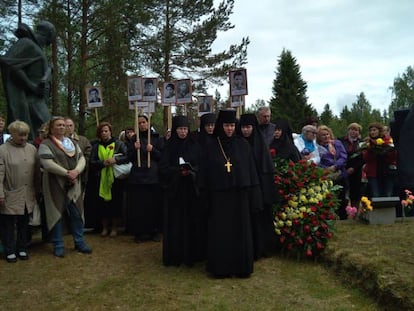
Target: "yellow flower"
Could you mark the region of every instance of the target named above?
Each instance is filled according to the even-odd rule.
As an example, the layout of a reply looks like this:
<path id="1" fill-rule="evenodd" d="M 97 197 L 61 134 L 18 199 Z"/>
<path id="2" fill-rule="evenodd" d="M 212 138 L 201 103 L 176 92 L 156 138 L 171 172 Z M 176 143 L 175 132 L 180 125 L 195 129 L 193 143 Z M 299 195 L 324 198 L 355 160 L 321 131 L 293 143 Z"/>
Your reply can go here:
<path id="1" fill-rule="evenodd" d="M 376 144 L 379 145 L 380 145 L 384 144 L 384 140 L 381 138 L 377 138 L 376 140 Z"/>
<path id="2" fill-rule="evenodd" d="M 308 201 L 305 195 L 301 195 L 299 199 L 300 201 L 300 202 L 304 203 L 308 203 L 306 202 Z"/>
<path id="3" fill-rule="evenodd" d="M 298 203 L 292 200 L 291 199 L 288 203 L 288 205 L 294 208 L 296 208 L 298 205 Z"/>
<path id="4" fill-rule="evenodd" d="M 302 206 L 302 208 L 301 206 L 299 210 L 302 212 L 306 212 L 307 208 L 304 206 Z"/>
<path id="5" fill-rule="evenodd" d="M 281 231 L 279 229 L 275 229 L 275 231 L 277 235 L 281 235 Z"/>
<path id="6" fill-rule="evenodd" d="M 283 212 L 281 215 L 281 217 L 284 221 L 285 220 L 287 216 L 286 213 Z"/>
<path id="7" fill-rule="evenodd" d="M 292 222 L 289 220 L 286 221 L 286 226 L 291 227 L 292 226 Z"/>

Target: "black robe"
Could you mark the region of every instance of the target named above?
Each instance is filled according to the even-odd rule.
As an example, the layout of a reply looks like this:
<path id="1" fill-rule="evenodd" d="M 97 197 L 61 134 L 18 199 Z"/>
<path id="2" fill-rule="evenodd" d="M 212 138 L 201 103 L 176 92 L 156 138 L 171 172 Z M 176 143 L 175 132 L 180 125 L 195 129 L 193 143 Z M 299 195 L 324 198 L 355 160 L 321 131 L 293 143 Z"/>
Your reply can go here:
<path id="1" fill-rule="evenodd" d="M 185 139 L 180 139 L 173 134 L 168 141 L 163 152 L 160 164 L 161 183 L 164 189 L 163 230 L 163 264 L 167 266 L 172 265 L 179 266 L 181 263 L 189 266 L 202 259 L 202 249 L 205 245 L 200 245 L 196 232 L 197 226 L 200 216 L 200 209 L 197 178 L 200 153 L 200 148 L 197 142 L 189 137 Z M 180 157 L 191 166 L 190 174 L 186 176 L 182 176 L 179 161 Z"/>
<path id="2" fill-rule="evenodd" d="M 248 276 L 253 272 L 253 266 L 254 254 L 251 215 L 254 208 L 260 209 L 263 203 L 261 202 L 260 185 L 256 170 L 253 154 L 247 141 L 241 137 L 235 136 L 228 138 L 220 136 L 225 155 L 229 158 L 232 165 L 230 174 L 225 167 L 226 161 L 217 139 L 213 139 L 208 142 L 204 151 L 202 163 L 202 186 L 208 193 L 209 200 L 207 258 L 207 271 L 217 277 L 233 275 Z"/>
<path id="3" fill-rule="evenodd" d="M 258 176 L 260 181 L 260 185 L 263 198 L 263 205 L 261 209 L 257 208 L 257 212 L 252 214 L 252 222 L 254 246 L 254 256 L 256 260 L 261 257 L 270 255 L 276 244 L 276 237 L 274 229 L 272 204 L 276 201 L 276 190 L 274 182 L 274 169 L 271 157 L 268 149 L 261 135 L 255 127 L 250 137 L 245 138 L 249 143 L 253 151 Z"/>
<path id="4" fill-rule="evenodd" d="M 150 154 L 150 167 L 148 167 L 148 153 L 146 147 L 148 143 L 148 131 L 140 131 L 139 134 L 141 146 L 140 151 L 140 167 L 138 167 L 137 152 L 134 145 L 136 141 L 136 135 L 129 141 L 127 142 L 129 159 L 133 165 L 130 173 L 126 181 L 126 231 L 133 234 L 138 238 L 144 240 L 153 236 L 161 232 L 162 214 L 162 204 L 161 191 L 159 183 L 159 173 L 158 164 L 160 160 L 164 143 L 163 138 L 151 131 L 150 142 L 153 148 Z"/>

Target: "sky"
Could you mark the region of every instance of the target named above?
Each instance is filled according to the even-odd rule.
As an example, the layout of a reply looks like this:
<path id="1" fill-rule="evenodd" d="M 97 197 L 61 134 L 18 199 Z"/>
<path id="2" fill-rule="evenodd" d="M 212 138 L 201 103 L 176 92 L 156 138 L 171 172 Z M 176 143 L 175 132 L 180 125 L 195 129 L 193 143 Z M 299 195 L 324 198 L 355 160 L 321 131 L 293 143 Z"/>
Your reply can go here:
<path id="1" fill-rule="evenodd" d="M 251 42 L 248 48 L 248 62 L 246 66 L 248 81 L 248 94 L 245 99 L 248 106 L 255 103 L 257 99 L 270 100 L 279 58 L 284 48 L 289 50 L 296 59 L 301 71 L 302 78 L 307 84 L 308 101 L 320 114 L 327 103 L 337 116 L 345 105 L 350 107 L 360 93 L 364 92 L 373 109 L 388 109 L 392 96 L 391 88 L 395 78 L 402 75 L 409 66 L 414 66 L 414 2 L 410 0 L 319 0 L 315 1 L 303 0 L 235 0 L 233 14 L 230 18 L 235 28 L 227 32 L 221 33 L 212 48 L 220 50 L 233 43 L 240 43 L 242 38 L 248 36 Z M 226 85 L 224 92 L 229 91 Z"/>

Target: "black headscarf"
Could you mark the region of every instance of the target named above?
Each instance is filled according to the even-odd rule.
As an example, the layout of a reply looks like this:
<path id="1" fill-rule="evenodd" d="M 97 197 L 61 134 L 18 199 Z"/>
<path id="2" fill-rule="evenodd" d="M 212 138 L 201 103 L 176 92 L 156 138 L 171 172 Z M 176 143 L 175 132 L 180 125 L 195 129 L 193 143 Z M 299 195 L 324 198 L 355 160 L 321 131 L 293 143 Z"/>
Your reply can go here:
<path id="1" fill-rule="evenodd" d="M 237 123 L 236 112 L 235 110 L 231 109 L 226 109 L 224 110 L 220 110 L 215 124 L 215 128 L 213 134 L 214 136 L 219 137 L 224 140 L 228 140 L 228 136 L 224 133 L 223 124 L 226 123 Z"/>

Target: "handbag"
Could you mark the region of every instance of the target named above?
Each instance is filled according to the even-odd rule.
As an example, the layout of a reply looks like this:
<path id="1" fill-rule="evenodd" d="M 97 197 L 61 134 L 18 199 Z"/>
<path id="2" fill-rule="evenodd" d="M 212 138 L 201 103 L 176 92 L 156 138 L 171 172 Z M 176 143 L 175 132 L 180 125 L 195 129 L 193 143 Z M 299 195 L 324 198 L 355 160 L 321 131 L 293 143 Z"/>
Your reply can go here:
<path id="1" fill-rule="evenodd" d="M 122 164 L 114 164 L 113 167 L 114 177 L 118 179 L 126 179 L 129 175 L 132 167 L 132 163 L 130 162 Z"/>
<path id="2" fill-rule="evenodd" d="M 29 213 L 29 225 L 32 226 L 40 226 L 41 224 L 41 213 L 40 208 L 38 203 L 36 202 L 34 206 L 33 211 L 30 215 Z"/>

